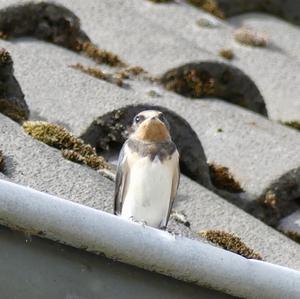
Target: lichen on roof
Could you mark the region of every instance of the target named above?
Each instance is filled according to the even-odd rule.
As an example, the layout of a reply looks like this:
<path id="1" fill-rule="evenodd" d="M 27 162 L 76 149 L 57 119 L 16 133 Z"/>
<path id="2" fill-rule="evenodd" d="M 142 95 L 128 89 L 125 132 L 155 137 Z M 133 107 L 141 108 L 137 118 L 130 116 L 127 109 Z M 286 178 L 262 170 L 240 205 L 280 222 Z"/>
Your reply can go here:
<path id="1" fill-rule="evenodd" d="M 225 18 L 225 14 L 223 10 L 219 7 L 218 3 L 214 0 L 187 0 L 187 1 L 195 6 L 200 8 L 210 13 L 219 18 L 223 19 Z"/>
<path id="2" fill-rule="evenodd" d="M 66 129 L 60 126 L 46 122 L 42 121 L 27 121 L 22 124 L 25 132 L 34 138 L 48 145 L 56 148 L 62 150 L 63 157 L 75 162 L 87 165 L 95 169 L 105 168 L 109 169 L 109 165 L 103 157 L 97 155 L 95 149 L 89 145 L 84 143 L 80 138 L 76 137 Z"/>
<path id="3" fill-rule="evenodd" d="M 191 98 L 203 98 L 205 97 L 218 98 L 240 106 L 261 114 L 267 116 L 268 114 L 264 100 L 258 88 L 251 78 L 239 69 L 226 63 L 211 61 L 203 61 L 199 62 L 191 62 L 169 70 L 160 77 L 160 83 L 168 90 L 173 91 L 181 95 Z"/>
<path id="4" fill-rule="evenodd" d="M 259 47 L 265 47 L 269 44 L 268 36 L 253 29 L 245 27 L 241 27 L 234 32 L 234 37 L 236 41 L 240 43 L 248 46 Z"/>
<path id="5" fill-rule="evenodd" d="M 172 80 L 164 80 L 162 81 L 166 89 L 181 94 L 185 94 L 192 97 L 196 97 L 213 96 L 215 93 L 215 87 L 216 83 L 214 79 L 209 72 L 196 70 L 198 69 L 191 67 L 187 68 L 180 74 L 177 69 L 169 72 L 168 77 Z"/>
<path id="6" fill-rule="evenodd" d="M 241 238 L 233 234 L 220 230 L 207 230 L 199 233 L 200 235 L 209 241 L 221 247 L 226 250 L 231 251 L 249 259 L 255 259 L 262 260 L 262 259 L 261 255 L 250 248 L 241 240 Z"/>
<path id="7" fill-rule="evenodd" d="M 86 41 L 78 45 L 78 46 L 77 50 L 93 60 L 99 64 L 106 64 L 113 67 L 119 66 L 117 67 L 124 67 L 128 65 L 123 61 L 121 59 L 118 55 L 114 54 L 111 52 L 101 49 L 91 42 L 90 41 Z"/>
<path id="8" fill-rule="evenodd" d="M 230 172 L 228 168 L 223 166 L 212 163 L 209 166 L 212 182 L 217 188 L 226 190 L 230 192 L 237 193 L 245 191 L 241 188 L 241 187 L 239 182 L 236 179 Z"/>
<path id="9" fill-rule="evenodd" d="M 294 231 L 290 231 L 290 230 L 283 233 L 291 239 L 300 244 L 300 234 Z"/>
<path id="10" fill-rule="evenodd" d="M 219 51 L 219 55 L 224 58 L 228 60 L 232 60 L 234 58 L 234 54 L 232 49 L 222 49 Z"/>
<path id="11" fill-rule="evenodd" d="M 94 67 L 86 67 L 79 63 L 69 66 L 72 68 L 80 71 L 84 73 L 94 77 L 98 79 L 103 80 L 110 83 L 114 84 L 120 87 L 124 86 L 123 85 L 123 82 L 121 78 L 117 78 L 112 74 L 102 72 L 101 69 Z"/>
<path id="12" fill-rule="evenodd" d="M 0 10 L 0 38 L 5 39 L 11 39 L 23 37 L 32 37 L 52 43 L 66 48 L 76 52 L 81 53 L 99 63 L 107 64 L 111 66 L 127 66 L 117 55 L 105 50 L 101 49 L 95 45 L 81 28 L 80 19 L 70 10 L 62 5 L 49 2 L 42 1 L 37 3 L 32 2 L 16 5 L 12 5 Z"/>
<path id="13" fill-rule="evenodd" d="M 285 125 L 293 128 L 300 131 L 300 121 L 285 121 L 287 122 L 283 122 L 281 123 Z"/>
<path id="14" fill-rule="evenodd" d="M 269 0 L 235 0 L 237 1 L 229 0 L 185 0 L 188 2 L 199 8 L 204 10 L 222 19 L 246 13 L 257 12 L 272 14 L 273 15 L 298 25 L 300 24 L 300 14 L 299 5 L 298 1 Z"/>

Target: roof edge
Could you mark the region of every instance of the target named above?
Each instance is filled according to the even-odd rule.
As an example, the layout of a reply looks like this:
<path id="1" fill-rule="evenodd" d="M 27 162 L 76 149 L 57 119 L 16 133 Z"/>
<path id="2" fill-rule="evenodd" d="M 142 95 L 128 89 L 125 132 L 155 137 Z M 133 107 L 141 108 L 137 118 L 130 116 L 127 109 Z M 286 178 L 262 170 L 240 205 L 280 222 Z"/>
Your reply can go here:
<path id="1" fill-rule="evenodd" d="M 250 260 L 233 253 L 202 242 L 176 236 L 160 230 L 134 223 L 113 215 L 19 185 L 0 179 L 0 224 L 24 231 L 92 252 L 103 254 L 107 257 L 148 270 L 153 271 L 185 281 L 224 292 L 235 296 L 251 298 L 300 298 L 300 272 L 292 269 L 256 260 Z"/>

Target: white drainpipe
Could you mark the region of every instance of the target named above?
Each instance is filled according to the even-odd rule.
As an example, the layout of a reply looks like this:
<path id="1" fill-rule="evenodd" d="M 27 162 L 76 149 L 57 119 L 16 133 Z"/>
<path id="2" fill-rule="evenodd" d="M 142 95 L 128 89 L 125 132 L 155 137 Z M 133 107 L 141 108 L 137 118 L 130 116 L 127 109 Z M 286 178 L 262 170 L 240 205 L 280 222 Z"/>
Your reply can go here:
<path id="1" fill-rule="evenodd" d="M 190 282 L 241 297 L 248 298 L 300 298 L 300 272 L 284 267 L 256 260 L 250 260 L 225 250 L 197 241 L 181 237 L 176 237 L 166 232 L 127 221 L 119 217 L 41 192 L 6 181 L 0 179 L 0 223 L 9 227 L 18 229 L 54 240 L 79 248 L 83 248 L 93 252 L 102 253 L 106 256 L 141 268 L 160 273 L 185 281 Z"/>

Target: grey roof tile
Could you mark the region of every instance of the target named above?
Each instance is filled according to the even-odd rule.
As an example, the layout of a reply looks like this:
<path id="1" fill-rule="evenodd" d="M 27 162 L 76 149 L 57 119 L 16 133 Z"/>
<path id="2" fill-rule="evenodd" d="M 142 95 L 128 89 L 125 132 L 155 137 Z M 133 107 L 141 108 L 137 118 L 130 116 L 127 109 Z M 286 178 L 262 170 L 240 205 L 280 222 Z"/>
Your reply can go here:
<path id="1" fill-rule="evenodd" d="M 299 269 L 300 265 L 300 254 L 299 245 L 289 239 L 280 233 L 232 205 L 221 198 L 192 181 L 186 177 L 182 177 L 181 184 L 179 188 L 179 193 L 175 205 L 175 209 L 183 213 L 187 216 L 187 220 L 191 222 L 191 229 L 196 232 L 213 229 L 224 230 L 235 234 L 241 237 L 244 242 L 256 251 L 259 252 L 266 261 L 288 266 L 292 268 Z"/>
<path id="2" fill-rule="evenodd" d="M 245 192 L 231 193 L 216 189 L 206 184 L 214 193 L 183 176 L 175 208 L 184 212 L 191 223 L 192 232 L 183 227 L 174 226 L 180 232 L 193 238 L 200 229 L 223 229 L 237 234 L 268 261 L 300 269 L 299 245 L 221 198 L 217 193 L 269 223 L 276 224 L 280 218 L 300 207 L 296 200 L 300 194 L 300 156 L 297 150 L 300 145 L 299 133 L 246 110 L 217 99 L 215 94 L 212 99 L 193 100 L 165 90 L 157 84 L 144 80 L 127 80 L 128 87 L 120 87 L 94 78 L 69 67 L 77 63 L 87 66 L 96 66 L 93 61 L 74 52 L 45 42 L 32 39 L 20 39 L 13 41 L 0 40 L 0 46 L 6 48 L 13 57 L 16 77 L 23 91 L 33 119 L 41 119 L 63 125 L 77 135 L 83 134 L 95 119 L 113 111 L 134 104 L 145 104 L 160 105 L 175 112 L 188 122 L 201 142 L 208 162 L 226 168 Z M 159 75 L 179 65 L 196 61 L 225 62 L 218 54 L 220 48 L 229 48 L 233 50 L 235 57 L 230 64 L 238 68 L 252 79 L 265 101 L 270 119 L 283 120 L 300 120 L 299 93 L 299 58 L 295 42 L 300 34 L 299 28 L 272 17 L 263 19 L 258 15 L 234 17 L 230 20 L 222 21 L 182 2 L 160 6 L 144 1 L 78 1 L 63 0 L 54 2 L 64 4 L 81 19 L 83 31 L 100 47 L 116 53 L 128 63 L 140 65 L 155 75 Z M 5 176 L 13 181 L 93 207 L 111 212 L 113 188 L 113 183 L 87 167 L 73 163 L 62 158 L 58 150 L 49 147 L 26 136 L 15 122 L 0 115 L 0 148 L 5 153 L 6 163 Z M 242 23 L 248 24 L 260 31 L 266 30 L 272 42 L 264 49 L 253 48 L 240 45 L 233 40 L 233 32 Z M 288 230 L 299 213 L 295 213 L 281 221 L 279 229 Z M 213 28 L 198 27 L 197 22 L 200 17 L 209 19 L 217 25 Z M 1 0 L 0 8 L 20 1 L 13 0 L 5 1 Z M 100 65 L 101 69 L 109 73 L 113 69 Z M 204 163 L 205 156 L 201 154 L 198 163 Z M 127 118 L 125 125 L 130 124 Z"/>
<path id="3" fill-rule="evenodd" d="M 298 210 L 286 217 L 281 220 L 278 226 L 278 228 L 279 230 L 284 232 L 285 234 L 298 241 L 299 244 L 300 240 L 300 209 L 298 209 Z"/>
<path id="4" fill-rule="evenodd" d="M 203 146 L 208 161 L 228 168 L 245 192 L 242 196 L 233 195 L 239 205 L 249 210 L 256 210 L 256 200 L 264 196 L 270 189 L 277 197 L 279 206 L 288 208 L 279 212 L 271 206 L 260 208 L 254 212 L 257 216 L 268 221 L 273 224 L 281 217 L 295 208 L 292 199 L 299 197 L 298 174 L 300 159 L 294 149 L 300 145 L 300 135 L 295 131 L 273 123 L 257 115 L 218 100 L 209 99 L 200 101 L 185 98 L 164 90 L 160 87 L 146 82 L 138 82 L 128 81 L 131 88 L 127 89 L 93 78 L 67 66 L 79 62 L 86 63 L 87 59 L 67 50 L 42 42 L 21 42 L 16 43 L 2 42 L 12 53 L 15 64 L 15 71 L 33 115 L 51 122 L 62 124 L 78 135 L 84 132 L 95 118 L 114 110 L 131 104 L 146 103 L 157 105 L 162 105 L 180 114 L 190 124 L 197 134 Z M 281 177 L 291 179 L 297 187 L 289 194 L 285 181 L 280 185 Z M 151 97 L 147 92 L 154 88 L 160 93 L 161 97 Z M 44 59 L 33 60 L 41 51 L 45 54 Z M 275 190 L 278 185 L 281 190 Z M 268 220 L 269 211 L 271 216 Z"/>
<path id="5" fill-rule="evenodd" d="M 95 171 L 88 168 L 64 159 L 59 151 L 33 139 L 25 134 L 19 125 L 4 116 L 0 114 L 0 147 L 5 155 L 5 173 L 8 178 L 17 183 L 28 186 L 38 190 L 52 194 L 99 209 L 112 210 L 112 205 L 111 198 L 113 190 L 112 182 L 100 175 Z"/>

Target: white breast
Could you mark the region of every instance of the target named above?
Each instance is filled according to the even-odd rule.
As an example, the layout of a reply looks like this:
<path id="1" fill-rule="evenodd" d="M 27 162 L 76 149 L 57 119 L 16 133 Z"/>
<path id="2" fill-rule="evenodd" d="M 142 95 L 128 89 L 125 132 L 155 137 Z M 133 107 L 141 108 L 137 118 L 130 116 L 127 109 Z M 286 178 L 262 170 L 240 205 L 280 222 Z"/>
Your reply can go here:
<path id="1" fill-rule="evenodd" d="M 132 216 L 134 220 L 145 221 L 149 226 L 159 227 L 162 221 L 166 219 L 168 212 L 170 201 L 174 167 L 176 163 L 174 159 L 166 160 L 162 163 L 157 157 L 152 162 L 147 156 L 136 160 L 130 167 L 129 179 L 127 183 L 127 191 L 123 203 L 121 215 L 129 220 Z"/>

